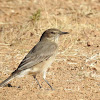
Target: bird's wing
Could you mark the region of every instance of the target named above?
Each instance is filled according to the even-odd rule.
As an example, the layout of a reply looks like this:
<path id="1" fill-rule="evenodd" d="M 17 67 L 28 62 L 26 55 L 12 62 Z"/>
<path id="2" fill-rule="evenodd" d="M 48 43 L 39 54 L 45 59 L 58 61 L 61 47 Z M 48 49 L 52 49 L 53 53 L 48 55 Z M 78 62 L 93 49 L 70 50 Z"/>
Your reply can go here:
<path id="1" fill-rule="evenodd" d="M 17 70 L 24 70 L 30 68 L 39 63 L 46 60 L 52 56 L 55 52 L 57 49 L 57 45 L 55 43 L 47 42 L 39 42 L 36 46 L 32 48 L 32 49 L 26 56 L 22 61 L 18 67 Z"/>

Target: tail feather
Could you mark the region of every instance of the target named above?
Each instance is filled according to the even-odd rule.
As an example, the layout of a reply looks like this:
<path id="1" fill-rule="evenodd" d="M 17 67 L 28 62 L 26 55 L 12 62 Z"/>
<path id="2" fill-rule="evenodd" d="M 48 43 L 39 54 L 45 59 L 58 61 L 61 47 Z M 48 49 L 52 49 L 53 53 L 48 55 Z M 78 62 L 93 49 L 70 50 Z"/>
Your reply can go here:
<path id="1" fill-rule="evenodd" d="M 10 76 L 5 80 L 1 83 L 0 82 L 0 87 L 2 87 L 6 85 L 8 85 L 6 84 L 14 78 L 14 76 L 12 75 Z"/>

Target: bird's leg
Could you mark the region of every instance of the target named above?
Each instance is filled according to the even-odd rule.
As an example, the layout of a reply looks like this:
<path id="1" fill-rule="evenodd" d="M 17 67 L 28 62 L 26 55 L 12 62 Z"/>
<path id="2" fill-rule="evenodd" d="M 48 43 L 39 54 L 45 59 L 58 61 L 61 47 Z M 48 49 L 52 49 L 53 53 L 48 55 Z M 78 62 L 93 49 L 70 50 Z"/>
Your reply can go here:
<path id="1" fill-rule="evenodd" d="M 46 79 L 46 71 L 44 71 L 43 76 L 43 78 L 45 81 L 49 86 L 53 91 L 54 89 L 53 88 Z"/>
<path id="2" fill-rule="evenodd" d="M 37 76 L 33 76 L 40 88 L 42 88 L 40 84 L 39 83 L 39 82 L 36 77 Z"/>

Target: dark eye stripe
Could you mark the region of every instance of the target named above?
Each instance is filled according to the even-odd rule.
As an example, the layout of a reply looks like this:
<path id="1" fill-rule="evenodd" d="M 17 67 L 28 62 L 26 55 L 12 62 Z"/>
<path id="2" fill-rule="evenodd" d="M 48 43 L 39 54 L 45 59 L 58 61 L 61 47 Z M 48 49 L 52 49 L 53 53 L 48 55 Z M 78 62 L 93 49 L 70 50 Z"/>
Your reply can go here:
<path id="1" fill-rule="evenodd" d="M 50 33 L 55 34 L 55 32 L 52 32 Z"/>

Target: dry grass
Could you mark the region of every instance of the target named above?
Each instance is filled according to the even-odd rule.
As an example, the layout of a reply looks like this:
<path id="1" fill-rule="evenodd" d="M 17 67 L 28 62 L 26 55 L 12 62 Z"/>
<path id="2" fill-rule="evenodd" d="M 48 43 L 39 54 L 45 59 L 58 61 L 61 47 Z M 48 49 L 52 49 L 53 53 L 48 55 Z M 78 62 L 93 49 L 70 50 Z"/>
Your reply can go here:
<path id="1" fill-rule="evenodd" d="M 59 53 L 54 63 L 52 68 L 48 71 L 49 76 L 46 76 L 50 78 L 51 78 L 54 86 L 54 87 L 58 89 L 56 91 L 45 94 L 45 90 L 39 92 L 36 85 L 34 86 L 35 90 L 34 89 L 30 89 L 29 83 L 28 82 L 26 88 L 22 87 L 22 92 L 21 89 L 19 95 L 19 100 L 23 100 L 26 96 L 24 95 L 29 96 L 30 100 L 35 96 L 36 99 L 42 99 L 46 98 L 50 100 L 50 98 L 52 99 L 63 100 L 61 99 L 66 100 L 66 98 L 73 100 L 77 99 L 78 100 L 98 100 L 100 99 L 98 94 L 100 92 L 98 88 L 100 88 L 100 52 L 100 16 L 100 4 L 99 0 L 86 0 L 88 1 L 80 0 L 58 0 L 60 1 L 54 0 L 49 1 L 47 0 L 15 0 L 17 1 L 11 0 L 4 0 L 6 1 L 1 0 L 0 5 L 0 61 L 0 79 L 2 82 L 3 78 L 3 77 L 7 77 L 18 65 L 20 62 L 31 48 L 37 43 L 43 31 L 49 28 L 57 28 L 61 30 L 70 32 L 70 35 L 60 37 L 59 49 Z M 0 100 L 6 99 L 8 99 L 4 96 L 5 90 L 0 90 L 0 92 L 2 91 L 2 95 L 0 95 L 2 99 Z M 19 80 L 15 80 L 21 83 L 20 81 L 22 80 L 22 84 L 21 86 L 23 86 L 26 81 L 23 81 L 23 79 Z M 32 92 L 33 96 L 28 94 L 26 91 L 29 87 L 29 89 L 30 94 Z M 20 90 L 13 90 L 15 89 L 11 90 L 16 92 Z M 18 97 L 14 95 L 15 100 Z M 6 97 L 9 93 L 13 92 L 7 92 Z M 8 100 L 9 99 L 13 96 L 9 96 L 9 97 Z M 8 87 L 7 89 L 8 91 L 10 91 Z M 57 98 L 57 92 L 59 95 Z M 91 91 L 89 94 L 89 90 Z M 35 92 L 33 95 L 33 91 Z M 61 93 L 60 95 L 59 93 L 60 91 Z M 36 90 L 37 92 L 34 91 Z"/>

